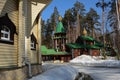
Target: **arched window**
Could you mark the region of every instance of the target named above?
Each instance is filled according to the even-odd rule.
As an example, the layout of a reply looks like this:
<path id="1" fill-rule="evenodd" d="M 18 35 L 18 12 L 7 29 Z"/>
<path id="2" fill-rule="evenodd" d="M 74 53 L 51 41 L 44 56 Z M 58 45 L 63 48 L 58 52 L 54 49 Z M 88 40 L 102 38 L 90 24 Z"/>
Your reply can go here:
<path id="1" fill-rule="evenodd" d="M 10 40 L 10 30 L 7 26 L 3 25 L 1 31 L 1 39 L 4 40 Z"/>
<path id="2" fill-rule="evenodd" d="M 9 18 L 7 12 L 4 16 L 0 17 L 0 43 L 14 44 L 14 34 L 16 33 L 17 34 L 16 30 L 16 26 L 14 24 Z"/>

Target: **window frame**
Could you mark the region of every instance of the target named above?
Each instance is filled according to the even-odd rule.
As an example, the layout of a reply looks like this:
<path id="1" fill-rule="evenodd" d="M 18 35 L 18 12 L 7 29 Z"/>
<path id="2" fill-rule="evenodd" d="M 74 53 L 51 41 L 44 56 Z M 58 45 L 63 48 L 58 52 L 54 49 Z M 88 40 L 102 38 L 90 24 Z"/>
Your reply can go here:
<path id="1" fill-rule="evenodd" d="M 35 41 L 31 40 L 31 49 L 34 50 L 36 49 L 36 46 Z"/>
<path id="2" fill-rule="evenodd" d="M 0 33 L 2 35 L 3 33 L 3 36 L 0 36 L 1 39 L 3 40 L 10 41 L 10 35 L 11 37 L 10 30 L 7 26 L 3 25 Z M 5 31 L 5 27 L 6 29 L 9 31 Z M 9 36 L 6 38 L 5 35 Z"/>
<path id="3" fill-rule="evenodd" d="M 37 42 L 37 40 L 33 33 L 31 35 L 31 39 L 30 44 L 31 50 L 36 50 Z"/>

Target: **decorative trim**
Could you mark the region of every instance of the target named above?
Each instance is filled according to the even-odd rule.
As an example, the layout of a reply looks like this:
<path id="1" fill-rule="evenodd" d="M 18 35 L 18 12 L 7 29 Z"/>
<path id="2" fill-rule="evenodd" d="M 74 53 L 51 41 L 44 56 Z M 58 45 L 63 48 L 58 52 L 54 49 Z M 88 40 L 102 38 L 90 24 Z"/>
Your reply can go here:
<path id="1" fill-rule="evenodd" d="M 1 34 L 2 26 L 4 26 L 4 25 L 9 28 L 10 32 L 10 40 L 8 40 L 0 39 L 0 42 L 3 43 L 10 44 L 14 44 L 14 33 L 17 34 L 16 30 L 16 26 L 14 24 L 10 19 L 8 16 L 8 14 L 7 12 L 4 16 L 0 17 L 0 37 L 1 39 Z"/>
<path id="2" fill-rule="evenodd" d="M 14 43 L 14 41 L 10 40 L 6 40 L 0 39 L 0 43 L 4 43 L 13 45 Z"/>

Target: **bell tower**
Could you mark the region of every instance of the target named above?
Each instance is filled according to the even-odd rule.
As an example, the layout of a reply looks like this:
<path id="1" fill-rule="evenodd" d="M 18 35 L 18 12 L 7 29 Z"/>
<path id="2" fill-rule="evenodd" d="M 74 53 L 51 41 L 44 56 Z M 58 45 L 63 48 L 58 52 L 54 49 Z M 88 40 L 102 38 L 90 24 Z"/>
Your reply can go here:
<path id="1" fill-rule="evenodd" d="M 62 23 L 62 18 L 63 17 L 59 16 L 59 21 L 57 25 L 56 30 L 54 34 L 53 40 L 54 42 L 54 47 L 56 50 L 57 51 L 65 51 L 65 47 L 66 41 L 67 40 L 66 37 L 66 33 Z"/>

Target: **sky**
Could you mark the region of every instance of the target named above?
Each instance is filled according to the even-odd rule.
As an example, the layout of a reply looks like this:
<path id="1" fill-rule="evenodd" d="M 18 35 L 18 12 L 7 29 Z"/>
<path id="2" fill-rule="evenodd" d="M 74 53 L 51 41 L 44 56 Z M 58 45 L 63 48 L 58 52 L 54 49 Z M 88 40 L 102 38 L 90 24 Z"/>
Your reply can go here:
<path id="1" fill-rule="evenodd" d="M 43 20 L 47 20 L 49 17 L 50 19 L 50 17 L 54 10 L 54 7 L 57 7 L 59 14 L 63 17 L 66 10 L 68 10 L 68 9 L 73 7 L 75 2 L 78 1 L 84 4 L 86 11 L 87 12 L 88 12 L 90 8 L 94 8 L 101 17 L 102 12 L 101 8 L 97 8 L 96 5 L 97 2 L 101 0 L 52 0 L 52 1 L 43 11 L 41 15 Z"/>

